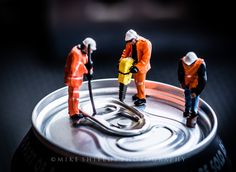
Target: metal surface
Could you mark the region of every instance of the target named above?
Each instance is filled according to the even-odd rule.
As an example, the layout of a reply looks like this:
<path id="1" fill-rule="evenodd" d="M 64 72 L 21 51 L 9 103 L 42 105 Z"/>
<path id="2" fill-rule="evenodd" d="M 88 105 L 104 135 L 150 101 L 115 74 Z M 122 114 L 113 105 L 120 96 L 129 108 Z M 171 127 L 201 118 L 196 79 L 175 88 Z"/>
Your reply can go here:
<path id="1" fill-rule="evenodd" d="M 73 127 L 67 113 L 67 87 L 55 91 L 40 101 L 34 109 L 32 119 L 35 130 L 39 136 L 45 140 L 50 141 L 45 144 L 65 155 L 70 155 L 93 159 L 90 163 L 102 165 L 117 166 L 130 167 L 160 165 L 175 163 L 176 160 L 182 160 L 195 155 L 202 151 L 206 146 L 210 144 L 216 133 L 217 127 L 217 120 L 214 112 L 204 101 L 200 100 L 200 107 L 199 111 L 200 115 L 197 125 L 193 130 L 185 126 L 186 120 L 182 115 L 182 111 L 184 107 L 183 91 L 181 89 L 161 83 L 150 81 L 146 81 L 146 89 L 148 97 L 146 106 L 138 108 L 134 107 L 130 108 L 126 105 L 133 106 L 132 95 L 136 93 L 136 89 L 133 82 L 129 85 L 124 105 L 118 99 L 119 84 L 116 79 L 106 79 L 104 80 L 97 80 L 93 81 L 93 88 L 94 100 L 97 110 L 97 114 L 94 118 L 86 117 L 77 127 Z M 80 106 L 82 110 L 89 115 L 93 112 L 86 87 L 88 83 L 84 83 L 80 92 Z"/>

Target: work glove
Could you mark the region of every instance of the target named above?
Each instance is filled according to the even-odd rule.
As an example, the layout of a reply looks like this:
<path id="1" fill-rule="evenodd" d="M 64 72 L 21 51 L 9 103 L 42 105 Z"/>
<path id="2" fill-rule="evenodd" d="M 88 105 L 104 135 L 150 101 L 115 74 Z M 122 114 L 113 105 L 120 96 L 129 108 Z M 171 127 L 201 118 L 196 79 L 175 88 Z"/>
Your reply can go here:
<path id="1" fill-rule="evenodd" d="M 131 66 L 130 71 L 132 73 L 137 73 L 139 71 L 137 67 L 135 66 Z"/>
<path id="2" fill-rule="evenodd" d="M 85 66 L 87 70 L 90 70 L 92 67 L 92 65 L 88 63 L 86 63 Z"/>

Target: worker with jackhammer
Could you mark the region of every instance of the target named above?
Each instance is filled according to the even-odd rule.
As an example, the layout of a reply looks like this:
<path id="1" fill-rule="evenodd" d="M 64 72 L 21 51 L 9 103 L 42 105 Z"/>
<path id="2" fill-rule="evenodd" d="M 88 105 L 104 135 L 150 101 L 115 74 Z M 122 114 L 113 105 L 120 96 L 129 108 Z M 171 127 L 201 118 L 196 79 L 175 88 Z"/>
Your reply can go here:
<path id="1" fill-rule="evenodd" d="M 150 69 L 151 68 L 150 63 L 151 54 L 152 50 L 152 46 L 151 42 L 147 39 L 138 35 L 134 30 L 131 29 L 126 32 L 125 39 L 126 44 L 125 49 L 124 49 L 120 59 L 120 66 L 124 59 L 125 61 L 126 59 L 127 63 L 131 63 L 132 60 L 128 60 L 127 58 L 132 58 L 133 60 L 131 67 L 129 68 L 129 72 L 133 74 L 133 76 L 136 86 L 137 90 L 137 94 L 136 94 L 132 96 L 132 100 L 134 101 L 135 106 L 140 106 L 145 105 L 146 101 L 145 86 L 145 81 L 147 73 Z M 120 100 L 124 99 L 124 96 L 119 95 L 120 99 Z M 122 94 L 123 94 L 127 93 L 126 92 L 125 90 Z M 127 74 L 123 73 L 123 76 Z M 119 76 L 122 72 L 118 71 L 120 72 Z M 120 81 L 121 85 L 123 84 Z M 121 89 L 120 87 L 120 91 L 121 93 Z"/>

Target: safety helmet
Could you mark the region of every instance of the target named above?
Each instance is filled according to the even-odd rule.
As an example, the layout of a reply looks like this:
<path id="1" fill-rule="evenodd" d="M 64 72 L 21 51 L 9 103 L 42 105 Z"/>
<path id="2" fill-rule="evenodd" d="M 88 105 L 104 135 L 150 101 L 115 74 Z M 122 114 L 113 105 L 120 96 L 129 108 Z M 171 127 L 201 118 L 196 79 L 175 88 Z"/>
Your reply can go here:
<path id="1" fill-rule="evenodd" d="M 127 31 L 125 37 L 125 41 L 129 41 L 133 39 L 137 39 L 139 35 L 135 32 L 137 31 L 135 31 L 131 29 Z"/>
<path id="2" fill-rule="evenodd" d="M 198 59 L 197 55 L 193 52 L 188 52 L 184 58 L 183 59 L 184 63 L 188 65 L 190 65 Z"/>
<path id="3" fill-rule="evenodd" d="M 91 50 L 95 51 L 96 49 L 96 41 L 93 39 L 89 37 L 85 38 L 83 41 L 83 43 L 87 48 L 90 43 L 90 46 Z"/>

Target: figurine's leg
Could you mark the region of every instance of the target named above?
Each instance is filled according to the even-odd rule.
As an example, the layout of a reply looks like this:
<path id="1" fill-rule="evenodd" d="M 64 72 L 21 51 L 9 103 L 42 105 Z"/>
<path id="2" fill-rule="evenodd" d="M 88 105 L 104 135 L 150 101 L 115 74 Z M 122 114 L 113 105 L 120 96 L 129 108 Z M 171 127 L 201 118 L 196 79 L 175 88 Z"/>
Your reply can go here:
<path id="1" fill-rule="evenodd" d="M 132 96 L 132 100 L 135 101 L 139 99 L 138 97 L 138 93 L 137 93 Z M 133 74 L 134 81 L 136 86 L 136 90 L 138 91 L 138 88 L 136 82 L 136 74 Z"/>
<path id="2" fill-rule="evenodd" d="M 69 87 L 68 89 L 69 93 L 69 97 L 68 101 L 69 107 L 69 114 L 71 118 L 72 116 L 80 113 L 78 106 L 79 104 L 79 87 Z"/>
<path id="3" fill-rule="evenodd" d="M 137 95 L 138 99 L 133 103 L 137 106 L 140 106 L 145 104 L 146 102 L 145 87 L 145 85 L 146 73 L 138 73 L 134 75 L 135 82 L 137 90 Z"/>
<path id="4" fill-rule="evenodd" d="M 192 114 L 194 115 L 198 115 L 198 111 L 199 101 L 199 96 L 195 96 L 197 97 L 192 98 L 191 109 Z"/>
<path id="5" fill-rule="evenodd" d="M 198 110 L 199 100 L 199 96 L 197 96 L 191 99 L 191 114 L 187 119 L 186 125 L 191 128 L 194 128 L 197 122 L 198 116 Z"/>
<path id="6" fill-rule="evenodd" d="M 134 77 L 137 90 L 137 97 L 140 99 L 144 99 L 146 98 L 145 91 L 145 85 L 146 73 L 136 73 L 138 74 L 134 74 Z"/>
<path id="7" fill-rule="evenodd" d="M 184 95 L 185 93 L 185 110 L 183 116 L 186 117 L 189 115 L 192 102 L 191 101 L 191 91 L 189 89 L 185 88 Z"/>

